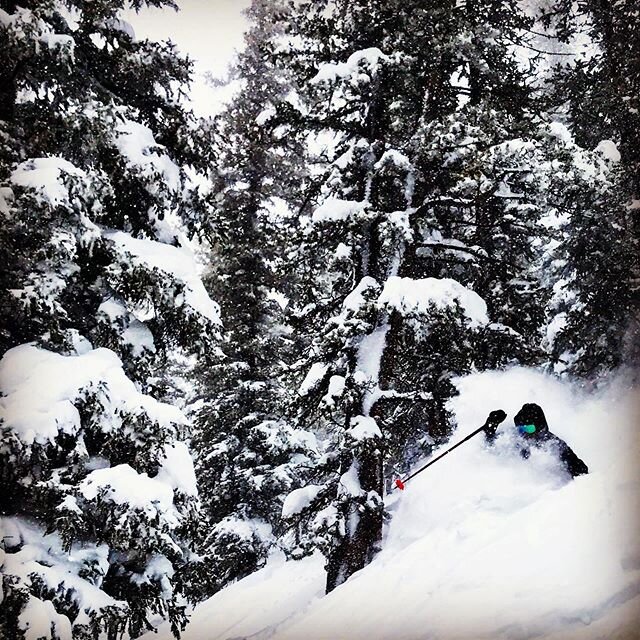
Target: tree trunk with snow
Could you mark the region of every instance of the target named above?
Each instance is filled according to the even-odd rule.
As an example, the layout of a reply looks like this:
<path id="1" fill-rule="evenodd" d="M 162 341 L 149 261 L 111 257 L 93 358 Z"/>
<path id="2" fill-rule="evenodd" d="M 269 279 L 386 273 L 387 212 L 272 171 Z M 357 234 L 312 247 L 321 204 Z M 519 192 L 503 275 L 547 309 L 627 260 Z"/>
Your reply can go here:
<path id="1" fill-rule="evenodd" d="M 344 502 L 346 531 L 328 558 L 326 566 L 327 571 L 326 592 L 328 593 L 341 584 L 353 574 L 363 568 L 371 561 L 378 549 L 378 545 L 381 539 L 383 519 L 383 504 L 380 498 L 383 494 L 382 455 L 382 438 L 378 436 L 371 437 L 365 449 L 360 450 L 353 456 L 346 452 L 343 468 L 347 467 L 346 474 L 350 471 L 355 472 L 360 489 L 364 495 L 360 500 Z"/>

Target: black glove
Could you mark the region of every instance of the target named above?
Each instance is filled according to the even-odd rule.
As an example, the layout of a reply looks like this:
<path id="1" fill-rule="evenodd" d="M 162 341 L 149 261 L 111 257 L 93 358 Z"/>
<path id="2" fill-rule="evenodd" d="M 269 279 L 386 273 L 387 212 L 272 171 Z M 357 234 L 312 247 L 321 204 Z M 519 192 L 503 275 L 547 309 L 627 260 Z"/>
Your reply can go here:
<path id="1" fill-rule="evenodd" d="M 490 414 L 486 421 L 483 429 L 485 433 L 486 440 L 491 444 L 495 440 L 496 436 L 496 432 L 499 424 L 503 422 L 508 415 L 502 410 L 493 410 Z"/>

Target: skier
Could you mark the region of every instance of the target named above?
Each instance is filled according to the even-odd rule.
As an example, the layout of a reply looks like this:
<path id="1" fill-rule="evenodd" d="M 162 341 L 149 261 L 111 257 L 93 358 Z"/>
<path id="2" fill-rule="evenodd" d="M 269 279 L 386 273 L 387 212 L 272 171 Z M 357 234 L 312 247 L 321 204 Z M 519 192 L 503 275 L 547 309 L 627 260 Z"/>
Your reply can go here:
<path id="1" fill-rule="evenodd" d="M 523 458 L 529 458 L 531 446 L 548 448 L 556 453 L 568 473 L 573 477 L 588 473 L 588 467 L 573 451 L 564 441 L 549 431 L 548 425 L 542 408 L 534 403 L 525 404 L 514 418 L 514 422 L 524 442 L 521 454 Z M 495 429 L 485 429 L 487 442 L 492 445 L 496 437 Z"/>

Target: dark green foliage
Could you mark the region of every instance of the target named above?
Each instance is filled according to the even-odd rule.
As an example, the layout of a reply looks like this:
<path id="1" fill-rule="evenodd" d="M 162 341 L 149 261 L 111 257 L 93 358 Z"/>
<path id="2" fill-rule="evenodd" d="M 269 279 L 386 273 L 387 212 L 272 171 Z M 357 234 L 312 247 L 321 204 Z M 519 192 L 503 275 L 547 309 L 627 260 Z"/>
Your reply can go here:
<path id="1" fill-rule="evenodd" d="M 578 191 L 573 193 L 574 200 L 580 204 L 566 226 L 565 241 L 558 251 L 566 260 L 565 277 L 568 272 L 575 301 L 568 313 L 565 326 L 558 336 L 555 357 L 567 359 L 568 371 L 585 379 L 601 376 L 620 366 L 635 367 L 640 357 L 640 292 L 638 285 L 640 265 L 640 35 L 637 28 L 638 6 L 634 0 L 588 0 L 575 6 L 569 2 L 557 0 L 543 14 L 543 21 L 555 31 L 561 40 L 569 41 L 576 33 L 585 32 L 596 45 L 591 56 L 555 72 L 550 100 L 555 107 L 567 113 L 578 144 L 594 149 L 604 140 L 617 149 L 611 162 L 617 166 L 611 178 L 615 185 L 609 192 L 593 198 Z"/>
<path id="2" fill-rule="evenodd" d="M 538 361 L 542 356 L 539 346 L 546 294 L 532 267 L 536 257 L 531 245 L 539 230 L 542 194 L 531 181 L 533 152 L 522 140 L 510 147 L 508 141 L 537 133 L 529 80 L 514 56 L 511 45 L 531 23 L 515 2 L 337 2 L 300 2 L 288 27 L 287 64 L 295 71 L 305 109 L 297 124 L 314 136 L 332 137 L 323 153 L 306 155 L 317 182 L 309 188 L 304 214 L 319 213 L 301 219 L 301 230 L 290 255 L 296 260 L 298 284 L 291 299 L 291 323 L 307 334 L 297 367 L 306 374 L 313 363 L 324 366 L 322 379 L 310 380 L 299 404 L 300 419 L 331 434 L 330 454 L 317 469 L 324 487 L 302 517 L 292 517 L 295 555 L 308 546 L 302 539 L 306 527 L 328 554 L 329 590 L 369 561 L 380 536 L 382 522 L 383 466 L 405 468 L 451 432 L 447 402 L 456 391 L 451 379 L 474 369 Z M 475 327 L 458 304 L 438 313 L 387 308 L 381 301 L 396 277 L 416 280 L 416 287 L 429 286 L 428 279 L 450 278 L 479 294 L 485 300 L 491 325 Z M 374 418 L 381 433 L 373 446 L 351 447 L 349 435 L 362 418 Z M 361 490 L 351 493 L 340 490 L 340 480 L 355 467 Z M 334 508 L 334 517 L 318 521 L 316 513 Z M 342 389 L 332 396 L 331 385 Z"/>
<path id="3" fill-rule="evenodd" d="M 186 165 L 203 170 L 197 124 L 181 100 L 190 80 L 191 62 L 178 56 L 174 45 L 136 40 L 118 15 L 127 3 L 102 0 L 28 0 L 22 3 L 0 2 L 0 260 L 0 340 L 3 404 L 2 442 L 0 448 L 3 487 L 1 527 L 12 539 L 3 558 L 3 637 L 21 638 L 27 625 L 50 622 L 46 637 L 114 638 L 126 632 L 134 638 L 153 628 L 150 621 L 158 615 L 169 620 L 176 635 L 186 622 L 184 593 L 193 592 L 186 570 L 197 523 L 198 499 L 188 480 L 193 471 L 186 445 L 186 419 L 179 411 L 144 394 L 150 391 L 166 400 L 161 372 L 179 367 L 178 351 L 198 353 L 211 349 L 218 327 L 217 307 L 204 293 L 186 246 L 188 237 L 205 229 L 205 203 L 187 179 Z M 139 484 L 149 492 L 148 504 L 140 504 Z M 172 1 L 131 4 L 176 7 Z M 12 407 L 20 400 L 25 408 L 19 416 Z M 181 465 L 181 479 L 175 478 L 175 465 Z"/>
<path id="4" fill-rule="evenodd" d="M 214 147 L 215 167 L 211 197 L 211 262 L 206 278 L 207 289 L 221 302 L 221 316 L 225 330 L 219 351 L 203 358 L 199 367 L 199 386 L 203 402 L 199 411 L 195 439 L 199 485 L 207 516 L 201 551 L 210 570 L 200 595 L 204 598 L 235 580 L 248 575 L 264 564 L 279 532 L 282 500 L 291 488 L 301 482 L 299 467 L 313 452 L 313 438 L 287 421 L 283 382 L 287 352 L 287 331 L 283 311 L 273 294 L 282 296 L 283 282 L 278 270 L 288 214 L 283 198 L 296 183 L 299 146 L 295 133 L 278 115 L 281 110 L 288 111 L 289 78 L 286 70 L 274 67 L 273 58 L 281 28 L 271 19 L 279 4 L 268 0 L 255 1 L 249 14 L 254 23 L 246 36 L 246 46 L 234 71 L 242 86 L 231 105 L 210 124 Z"/>

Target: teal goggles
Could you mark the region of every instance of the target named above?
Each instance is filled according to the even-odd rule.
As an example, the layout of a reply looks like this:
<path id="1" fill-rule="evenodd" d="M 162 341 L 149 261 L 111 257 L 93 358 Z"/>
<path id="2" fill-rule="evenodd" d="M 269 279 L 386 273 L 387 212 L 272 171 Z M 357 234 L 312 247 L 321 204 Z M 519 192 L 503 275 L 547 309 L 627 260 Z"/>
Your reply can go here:
<path id="1" fill-rule="evenodd" d="M 536 428 L 534 424 L 526 424 L 524 425 L 520 425 L 519 424 L 518 429 L 521 434 L 532 434 L 536 432 Z"/>

